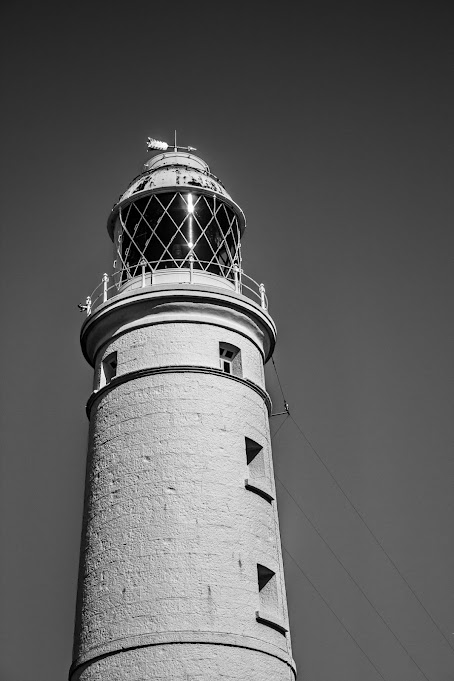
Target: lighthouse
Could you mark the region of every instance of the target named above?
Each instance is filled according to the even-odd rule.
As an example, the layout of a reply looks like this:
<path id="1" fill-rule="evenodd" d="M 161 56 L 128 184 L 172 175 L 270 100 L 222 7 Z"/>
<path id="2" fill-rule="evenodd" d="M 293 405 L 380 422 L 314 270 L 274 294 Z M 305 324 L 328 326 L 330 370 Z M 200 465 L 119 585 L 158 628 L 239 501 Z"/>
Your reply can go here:
<path id="1" fill-rule="evenodd" d="M 87 313 L 80 333 L 83 354 L 94 370 L 93 390 L 88 400 L 89 440 L 73 658 L 69 681 L 294 681 L 297 672 L 292 658 L 273 469 L 269 421 L 272 405 L 265 386 L 264 366 L 273 354 L 276 337 L 264 286 L 247 277 L 242 268 L 241 241 L 245 228 L 245 215 L 207 165 L 193 150 L 149 140 L 149 149 L 165 149 L 151 157 L 112 209 L 107 226 L 114 250 L 114 268 L 80 307 Z"/>

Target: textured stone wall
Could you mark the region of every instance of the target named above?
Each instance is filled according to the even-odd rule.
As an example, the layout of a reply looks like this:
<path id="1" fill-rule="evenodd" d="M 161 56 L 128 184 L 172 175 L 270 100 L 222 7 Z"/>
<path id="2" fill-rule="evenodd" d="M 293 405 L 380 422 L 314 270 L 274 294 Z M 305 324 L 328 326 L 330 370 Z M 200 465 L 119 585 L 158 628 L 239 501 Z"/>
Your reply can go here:
<path id="1" fill-rule="evenodd" d="M 92 406 L 75 648 L 75 677 L 88 681 L 132 681 L 162 679 L 204 681 L 216 679 L 286 681 L 293 679 L 289 634 L 256 620 L 256 613 L 288 630 L 288 623 L 276 504 L 245 488 L 245 480 L 252 476 L 246 460 L 246 436 L 263 446 L 263 474 L 259 484 L 275 497 L 267 407 L 262 396 L 246 383 L 219 373 L 219 341 L 230 343 L 241 349 L 243 378 L 264 388 L 262 351 L 245 336 L 210 324 L 168 323 L 135 328 L 119 336 L 103 348 L 96 365 L 95 384 L 98 388 L 100 360 L 113 351 L 117 352 L 117 376 L 127 379 L 130 372 L 148 368 L 202 366 L 216 370 L 204 374 L 189 370 L 135 377 L 101 391 Z M 263 609 L 258 587 L 257 563 L 275 572 L 273 597 Z"/>
<path id="2" fill-rule="evenodd" d="M 163 645 L 125 651 L 120 654 L 96 661 L 84 670 L 79 677 L 81 681 L 98 681 L 106 679 L 110 681 L 149 681 L 219 681 L 293 681 L 295 677 L 290 668 L 275 657 L 252 650 L 233 647 L 197 644 L 191 645 Z"/>
<path id="3" fill-rule="evenodd" d="M 117 351 L 118 365 L 117 371 L 118 375 L 145 368 L 172 365 L 199 365 L 219 369 L 219 342 L 223 341 L 240 347 L 241 351 L 243 377 L 265 389 L 263 363 L 263 358 L 257 346 L 247 338 L 237 333 L 213 325 L 193 323 L 167 323 L 141 327 L 120 336 L 106 346 L 97 359 L 95 374 L 95 388 L 99 386 L 99 367 L 101 359 L 113 351 Z"/>

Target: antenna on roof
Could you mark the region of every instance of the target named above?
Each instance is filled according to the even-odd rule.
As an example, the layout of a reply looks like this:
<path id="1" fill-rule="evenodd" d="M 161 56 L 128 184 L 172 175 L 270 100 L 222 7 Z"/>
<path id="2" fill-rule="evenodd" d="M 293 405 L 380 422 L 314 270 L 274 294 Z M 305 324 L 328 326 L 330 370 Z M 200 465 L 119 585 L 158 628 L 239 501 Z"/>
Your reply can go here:
<path id="1" fill-rule="evenodd" d="M 147 143 L 147 151 L 153 150 L 166 151 L 169 147 L 169 143 L 162 141 L 149 137 L 148 136 Z M 175 131 L 174 136 L 174 152 L 177 152 L 178 150 L 182 150 L 190 152 L 192 151 L 196 151 L 196 148 L 189 146 L 185 147 L 177 145 L 176 129 Z"/>

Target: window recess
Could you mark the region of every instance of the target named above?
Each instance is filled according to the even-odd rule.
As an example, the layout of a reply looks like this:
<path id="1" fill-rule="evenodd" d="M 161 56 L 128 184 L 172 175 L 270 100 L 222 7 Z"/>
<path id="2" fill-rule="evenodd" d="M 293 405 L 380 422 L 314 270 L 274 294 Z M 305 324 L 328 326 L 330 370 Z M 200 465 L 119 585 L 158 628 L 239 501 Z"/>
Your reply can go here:
<path id="1" fill-rule="evenodd" d="M 245 488 L 250 491 L 260 496 L 270 503 L 275 499 L 270 492 L 269 486 L 266 474 L 265 465 L 265 460 L 263 446 L 247 437 L 245 439 L 246 459 L 248 470 L 248 477 L 245 481 Z"/>
<path id="2" fill-rule="evenodd" d="M 101 374 L 100 387 L 102 387 L 109 384 L 113 378 L 115 378 L 117 371 L 117 351 L 111 353 L 104 358 L 101 363 Z"/>
<path id="3" fill-rule="evenodd" d="M 222 342 L 219 345 L 219 355 L 220 369 L 225 373 L 236 376 L 242 377 L 241 351 L 237 346 Z"/>
<path id="4" fill-rule="evenodd" d="M 264 471 L 263 446 L 249 438 L 245 436 L 246 458 L 247 464 L 251 473 L 255 473 L 256 477 L 264 477 Z M 258 455 L 260 455 L 258 459 L 257 458 Z"/>
<path id="5" fill-rule="evenodd" d="M 278 631 L 285 636 L 287 629 L 279 620 L 277 616 L 279 607 L 278 598 L 277 580 L 275 572 L 269 568 L 261 564 L 257 564 L 257 574 L 259 597 L 260 608 L 256 613 L 256 621 Z"/>

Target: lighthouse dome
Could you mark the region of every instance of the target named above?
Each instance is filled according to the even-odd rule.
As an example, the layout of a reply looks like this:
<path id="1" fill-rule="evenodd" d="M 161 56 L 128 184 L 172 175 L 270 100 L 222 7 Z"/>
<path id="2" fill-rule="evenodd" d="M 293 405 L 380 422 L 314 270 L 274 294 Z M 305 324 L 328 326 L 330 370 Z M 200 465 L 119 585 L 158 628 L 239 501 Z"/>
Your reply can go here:
<path id="1" fill-rule="evenodd" d="M 183 280 L 189 276 L 194 280 L 193 270 L 216 276 L 216 280 L 210 277 L 210 285 L 233 287 L 241 267 L 241 237 L 245 228 L 245 218 L 241 209 L 232 199 L 219 179 L 211 173 L 207 163 L 193 154 L 177 150 L 157 154 L 146 162 L 142 174 L 133 180 L 113 208 L 108 221 L 108 231 L 114 243 L 114 264 L 117 280 L 121 286 L 135 284 L 131 280 L 141 276 L 144 269 L 153 274 L 153 281 L 174 279 Z"/>
<path id="2" fill-rule="evenodd" d="M 245 218 L 241 209 L 231 198 L 219 178 L 212 174 L 208 165 L 200 158 L 190 153 L 178 151 L 173 151 L 156 155 L 145 163 L 143 172 L 133 179 L 126 191 L 121 195 L 118 201 L 114 206 L 108 221 L 108 231 L 112 238 L 120 207 L 124 207 L 137 198 L 146 196 L 152 193 L 156 194 L 173 190 L 178 192 L 191 191 L 209 196 L 216 196 L 227 204 L 238 217 L 240 232 L 243 233 L 245 228 Z"/>

